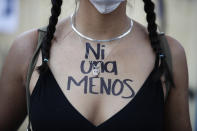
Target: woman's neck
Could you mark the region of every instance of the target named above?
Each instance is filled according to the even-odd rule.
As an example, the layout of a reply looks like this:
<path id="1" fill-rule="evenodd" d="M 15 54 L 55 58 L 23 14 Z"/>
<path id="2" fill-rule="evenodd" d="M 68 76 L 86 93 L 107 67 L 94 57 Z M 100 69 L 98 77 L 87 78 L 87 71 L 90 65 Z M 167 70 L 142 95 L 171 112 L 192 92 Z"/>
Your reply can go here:
<path id="1" fill-rule="evenodd" d="M 78 30 L 85 35 L 95 39 L 109 39 L 117 36 L 123 33 L 129 29 L 130 25 L 130 19 L 127 17 L 126 12 L 126 1 L 121 3 L 119 7 L 114 11 L 108 14 L 100 14 L 89 1 L 90 0 L 81 0 L 79 6 L 75 19 L 75 25 Z"/>

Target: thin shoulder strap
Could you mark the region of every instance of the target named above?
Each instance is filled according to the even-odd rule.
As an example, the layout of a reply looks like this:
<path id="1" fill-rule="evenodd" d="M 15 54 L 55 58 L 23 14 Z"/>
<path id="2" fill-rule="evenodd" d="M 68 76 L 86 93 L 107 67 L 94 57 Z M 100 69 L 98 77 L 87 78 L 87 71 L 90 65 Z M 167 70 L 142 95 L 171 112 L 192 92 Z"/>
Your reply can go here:
<path id="1" fill-rule="evenodd" d="M 31 127 L 30 116 L 30 93 L 29 88 L 30 80 L 36 64 L 38 58 L 40 47 L 41 49 L 41 44 L 44 37 L 46 31 L 46 27 L 41 27 L 43 28 L 38 29 L 39 36 L 38 37 L 38 41 L 36 49 L 33 54 L 33 56 L 31 60 L 30 65 L 29 64 L 26 80 L 26 98 L 27 108 L 28 118 L 28 122 L 27 131 L 31 131 Z"/>
<path id="2" fill-rule="evenodd" d="M 164 75 L 165 79 L 166 93 L 165 101 L 167 98 L 171 87 L 174 87 L 173 75 L 172 71 L 173 71 L 172 65 L 172 61 L 171 50 L 170 50 L 168 42 L 164 33 L 160 33 L 159 35 L 160 41 L 160 46 L 163 51 L 165 55 L 164 63 L 165 65 L 165 69 L 166 71 Z"/>

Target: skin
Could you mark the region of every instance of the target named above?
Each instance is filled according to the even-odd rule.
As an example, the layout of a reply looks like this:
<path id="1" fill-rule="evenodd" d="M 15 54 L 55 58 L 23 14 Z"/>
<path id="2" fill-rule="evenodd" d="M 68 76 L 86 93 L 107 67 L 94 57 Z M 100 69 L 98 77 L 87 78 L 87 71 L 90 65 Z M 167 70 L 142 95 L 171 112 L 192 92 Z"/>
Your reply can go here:
<path id="1" fill-rule="evenodd" d="M 77 46 L 75 44 L 81 44 L 78 36 L 74 33 L 70 27 L 69 18 L 65 18 L 58 23 L 54 39 L 52 42 L 51 55 L 49 63 L 49 66 L 53 73 L 53 74 L 65 95 L 78 110 L 85 117 L 95 125 L 99 125 L 116 113 L 132 99 L 124 99 L 124 101 L 119 97 L 109 96 L 111 97 L 102 96 L 80 95 L 76 95 L 76 92 L 82 92 L 78 89 L 68 91 L 61 87 L 66 87 L 65 76 L 60 72 L 68 72 L 66 66 L 69 65 L 69 61 L 61 61 L 65 56 L 68 58 L 72 56 L 77 62 L 79 55 L 85 53 L 82 49 L 83 45 Z M 36 46 L 38 38 L 38 34 L 37 29 L 33 29 L 23 33 L 16 38 L 13 43 L 5 60 L 2 70 L 0 78 L 0 130 L 8 131 L 17 129 L 25 118 L 27 114 L 25 95 L 25 84 L 28 66 Z M 172 54 L 173 72 L 173 76 L 176 88 L 171 89 L 165 105 L 165 131 L 191 131 L 191 127 L 189 115 L 188 98 L 188 73 L 186 57 L 184 49 L 178 41 L 168 35 L 167 38 Z M 131 19 L 126 16 L 126 2 L 124 2 L 112 13 L 105 15 L 100 14 L 91 4 L 88 0 L 82 0 L 76 18 L 76 28 L 84 34 L 96 39 L 108 39 L 116 36 L 127 30 Z M 124 73 L 123 67 L 126 71 L 130 70 L 132 79 L 139 82 L 134 83 L 133 88 L 136 93 L 153 68 L 155 56 L 150 45 L 147 32 L 145 27 L 134 21 L 134 25 L 132 33 L 121 42 L 127 45 L 118 48 L 125 50 L 127 49 L 134 53 L 129 55 L 131 62 L 129 67 L 122 64 L 127 59 L 118 59 L 119 55 L 126 55 L 127 53 L 115 51 L 114 57 L 117 57 L 117 62 L 120 63 L 119 71 Z M 34 70 L 30 85 L 30 92 L 32 93 L 35 85 L 39 76 L 39 74 Z M 79 54 L 70 54 L 62 53 L 75 47 Z M 111 106 L 106 106 L 107 103 L 111 103 L 115 105 L 119 105 L 119 107 L 114 108 Z M 37 66 L 41 64 L 41 56 L 39 55 Z M 68 43 L 75 40 L 74 44 L 67 46 L 65 43 Z M 109 112 L 115 110 L 112 114 L 108 114 L 105 112 Z M 165 88 L 163 84 L 163 90 L 165 96 Z M 90 105 L 91 109 L 87 109 L 88 105 Z M 71 75 L 76 76 L 75 72 Z M 96 108 L 97 113 L 93 112 Z M 110 51 L 106 49 L 106 53 Z M 113 23 L 114 26 L 109 26 Z M 132 42 L 132 44 L 126 44 Z M 126 95 L 129 92 L 125 92 Z"/>

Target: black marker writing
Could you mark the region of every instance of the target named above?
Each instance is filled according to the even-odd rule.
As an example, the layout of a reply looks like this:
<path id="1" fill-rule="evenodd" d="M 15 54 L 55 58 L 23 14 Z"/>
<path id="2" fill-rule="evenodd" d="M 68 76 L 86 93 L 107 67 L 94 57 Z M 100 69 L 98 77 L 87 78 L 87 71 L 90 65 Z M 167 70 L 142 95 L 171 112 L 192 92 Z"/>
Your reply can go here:
<path id="1" fill-rule="evenodd" d="M 92 94 L 105 94 L 109 95 L 120 96 L 123 98 L 131 98 L 135 96 L 135 93 L 130 84 L 134 81 L 127 79 L 122 80 L 118 79 L 113 80 L 111 79 L 106 79 L 106 80 L 102 77 L 88 77 L 87 74 L 92 73 L 94 66 L 93 68 L 93 64 L 96 66 L 99 62 L 100 66 L 97 68 L 100 68 L 100 73 L 113 73 L 114 75 L 118 75 L 117 64 L 117 62 L 115 61 L 108 61 L 104 62 L 103 60 L 105 59 L 105 45 L 97 44 L 96 49 L 93 48 L 90 43 L 86 43 L 85 54 L 85 60 L 82 60 L 80 65 L 81 73 L 82 73 L 86 75 L 80 80 L 75 80 L 74 77 L 70 76 L 68 77 L 67 90 L 71 90 L 72 85 L 78 86 L 79 87 L 83 87 L 84 93 L 85 94 L 89 93 Z M 130 96 L 121 96 L 121 95 L 125 89 L 132 91 Z M 96 86 L 94 82 L 94 80 L 100 80 L 100 87 Z M 92 53 L 96 60 L 88 60 L 89 58 L 90 53 Z"/>
<path id="2" fill-rule="evenodd" d="M 69 76 L 68 79 L 67 90 L 71 90 L 71 86 L 74 84 L 76 86 L 85 88 L 84 89 L 84 94 L 90 93 L 91 94 L 104 94 L 117 96 L 121 95 L 123 91 L 127 88 L 131 91 L 131 95 L 129 96 L 120 96 L 123 98 L 131 98 L 135 96 L 135 93 L 133 89 L 132 89 L 130 84 L 126 82 L 128 82 L 128 81 L 132 82 L 133 81 L 129 79 L 125 79 L 122 81 L 118 79 L 116 79 L 113 81 L 112 79 L 108 79 L 106 80 L 102 77 L 98 78 L 92 77 L 84 76 L 81 80 L 77 81 L 71 76 Z M 99 79 L 100 81 L 100 87 L 96 86 L 94 83 L 94 79 Z M 96 90 L 97 88 L 97 92 Z"/>
<path id="3" fill-rule="evenodd" d="M 107 72 L 108 73 L 114 73 L 114 75 L 117 75 L 118 74 L 116 61 L 109 61 L 105 63 L 102 61 L 90 61 L 92 62 L 83 60 L 81 63 L 80 68 L 81 68 L 81 72 L 84 74 L 89 74 L 93 69 L 93 67 L 91 63 L 95 62 L 97 63 L 101 63 L 101 68 L 100 66 L 101 70 L 101 73 Z M 109 68 L 109 67 L 112 67 L 110 71 Z M 87 70 L 84 69 L 87 68 Z"/>

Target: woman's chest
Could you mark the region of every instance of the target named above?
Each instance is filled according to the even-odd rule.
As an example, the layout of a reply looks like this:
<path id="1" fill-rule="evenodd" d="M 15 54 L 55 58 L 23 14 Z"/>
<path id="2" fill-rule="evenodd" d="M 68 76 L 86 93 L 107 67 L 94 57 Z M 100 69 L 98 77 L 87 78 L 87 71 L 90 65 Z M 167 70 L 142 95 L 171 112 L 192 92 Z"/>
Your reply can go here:
<path id="1" fill-rule="evenodd" d="M 52 48 L 51 53 L 50 64 L 50 72 L 51 78 L 49 81 L 56 87 L 60 94 L 62 94 L 65 101 L 71 104 L 70 105 L 74 109 L 80 114 L 94 125 L 98 125 L 111 118 L 116 114 L 117 114 L 129 104 L 135 97 L 137 93 L 145 83 L 151 72 L 154 65 L 154 57 L 147 56 L 138 52 L 138 50 L 122 47 L 115 46 L 110 48 L 105 46 L 101 44 L 91 45 L 90 43 L 85 43 L 82 47 L 75 45 L 64 48 L 56 47 Z M 146 62 L 146 65 L 142 64 Z"/>
<path id="2" fill-rule="evenodd" d="M 129 50 L 123 47 L 117 47 L 117 45 L 113 45 L 107 48 L 104 47 L 107 45 L 99 44 L 93 45 L 89 43 L 85 43 L 82 47 L 75 46 L 71 48 L 63 48 L 62 50 L 59 48 L 53 48 L 51 55 L 50 67 L 51 71 L 59 86 L 62 88 L 63 92 L 71 94 L 73 92 L 79 92 L 84 95 L 109 96 L 115 96 L 121 99 L 131 99 L 141 87 L 151 72 L 154 66 L 154 58 L 149 58 L 149 62 L 144 66 L 146 60 L 142 60 L 143 55 L 136 55 L 137 51 L 133 50 Z"/>

